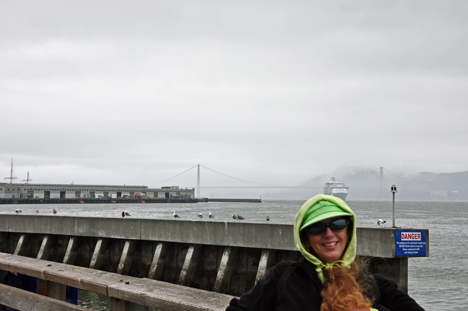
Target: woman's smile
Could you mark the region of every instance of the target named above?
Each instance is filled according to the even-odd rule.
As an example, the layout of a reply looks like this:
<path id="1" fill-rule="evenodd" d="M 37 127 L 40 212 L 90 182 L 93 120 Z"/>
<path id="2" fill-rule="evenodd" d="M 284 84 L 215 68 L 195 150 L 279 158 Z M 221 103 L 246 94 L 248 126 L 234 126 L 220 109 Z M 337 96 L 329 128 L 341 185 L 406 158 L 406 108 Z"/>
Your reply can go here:
<path id="1" fill-rule="evenodd" d="M 332 242 L 330 243 L 324 243 L 323 245 L 328 248 L 332 248 L 337 245 L 338 242 Z"/>

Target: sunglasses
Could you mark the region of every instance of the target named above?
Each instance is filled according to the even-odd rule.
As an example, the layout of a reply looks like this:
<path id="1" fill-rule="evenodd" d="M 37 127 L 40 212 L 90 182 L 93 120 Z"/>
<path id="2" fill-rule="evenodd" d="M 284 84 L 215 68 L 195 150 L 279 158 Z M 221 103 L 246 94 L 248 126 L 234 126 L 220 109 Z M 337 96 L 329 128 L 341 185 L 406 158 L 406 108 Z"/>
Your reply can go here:
<path id="1" fill-rule="evenodd" d="M 345 230 L 348 226 L 349 225 L 349 221 L 350 220 L 342 218 L 344 219 L 338 219 L 331 222 L 327 224 L 322 222 L 316 223 L 309 226 L 303 229 L 310 235 L 315 235 L 322 234 L 327 230 L 325 229 L 330 228 L 332 232 L 337 232 Z"/>

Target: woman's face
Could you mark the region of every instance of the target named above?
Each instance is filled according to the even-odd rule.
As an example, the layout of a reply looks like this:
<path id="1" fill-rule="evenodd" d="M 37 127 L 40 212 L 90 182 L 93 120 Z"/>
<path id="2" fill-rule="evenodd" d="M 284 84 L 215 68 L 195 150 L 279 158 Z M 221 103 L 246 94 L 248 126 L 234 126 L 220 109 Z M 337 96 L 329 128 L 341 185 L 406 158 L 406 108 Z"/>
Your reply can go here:
<path id="1" fill-rule="evenodd" d="M 308 235 L 310 245 L 317 255 L 320 260 L 325 263 L 331 263 L 342 258 L 342 257 L 347 245 L 347 239 L 348 235 L 346 229 L 341 231 L 335 232 L 330 229 L 331 228 L 326 228 L 326 231 L 323 233 L 315 235 Z M 323 220 L 322 222 L 327 224 L 333 221 L 342 217 L 336 217 Z"/>

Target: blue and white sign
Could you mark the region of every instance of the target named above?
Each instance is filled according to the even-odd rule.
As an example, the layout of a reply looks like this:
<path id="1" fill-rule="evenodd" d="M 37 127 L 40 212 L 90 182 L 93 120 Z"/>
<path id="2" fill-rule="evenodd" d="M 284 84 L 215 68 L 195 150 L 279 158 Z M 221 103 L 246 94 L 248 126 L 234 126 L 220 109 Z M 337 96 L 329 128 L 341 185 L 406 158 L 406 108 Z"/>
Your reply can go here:
<path id="1" fill-rule="evenodd" d="M 396 245 L 395 256 L 427 256 L 427 237 L 425 231 L 397 230 L 396 233 Z"/>

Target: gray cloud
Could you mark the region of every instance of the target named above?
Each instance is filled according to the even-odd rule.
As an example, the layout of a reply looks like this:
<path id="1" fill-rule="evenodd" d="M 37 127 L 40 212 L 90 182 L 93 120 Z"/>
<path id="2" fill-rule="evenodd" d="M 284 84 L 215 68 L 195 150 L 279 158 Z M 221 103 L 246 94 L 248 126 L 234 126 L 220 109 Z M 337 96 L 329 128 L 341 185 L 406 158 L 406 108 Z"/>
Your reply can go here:
<path id="1" fill-rule="evenodd" d="M 8 171 L 11 157 L 18 172 L 31 171 L 37 182 L 128 183 L 149 184 L 173 176 L 198 163 L 243 179 L 280 184 L 297 184 L 317 174 L 332 174 L 338 167 L 366 165 L 373 167 L 385 166 L 392 170 L 464 171 L 468 168 L 467 127 L 464 117 L 467 113 L 467 5 L 462 1 L 397 1 L 385 3 L 372 1 L 342 2 L 258 2 L 168 1 L 164 2 L 96 1 L 65 2 L 61 1 L 3 1 L 0 5 L 0 119 L 1 129 L 0 172 Z"/>

